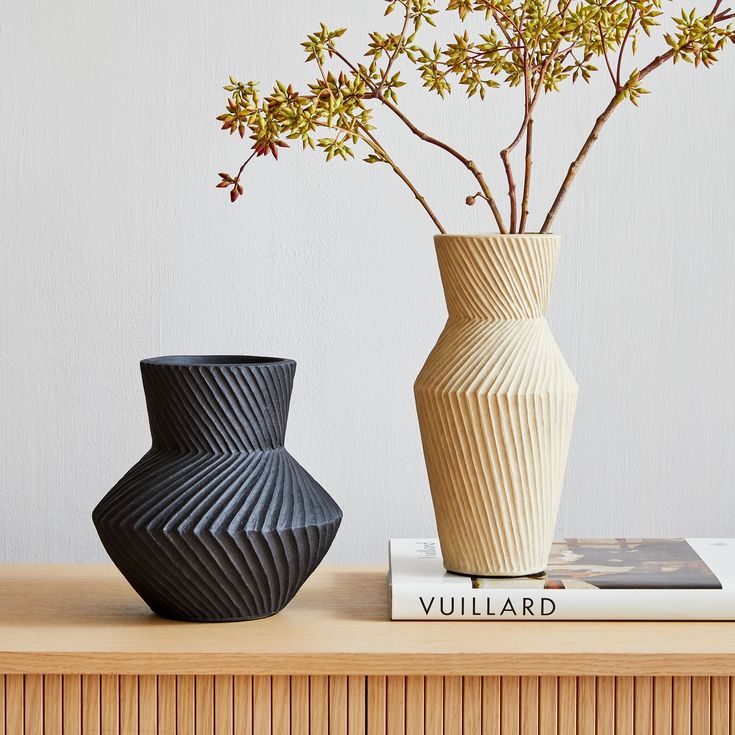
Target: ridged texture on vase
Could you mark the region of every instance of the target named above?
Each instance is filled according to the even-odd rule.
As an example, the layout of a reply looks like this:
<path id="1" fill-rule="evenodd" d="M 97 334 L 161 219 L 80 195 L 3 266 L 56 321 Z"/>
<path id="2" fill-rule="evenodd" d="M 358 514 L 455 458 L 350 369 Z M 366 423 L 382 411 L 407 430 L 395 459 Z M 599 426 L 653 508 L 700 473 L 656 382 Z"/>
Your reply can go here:
<path id="1" fill-rule="evenodd" d="M 253 619 L 274 614 L 285 606 L 320 562 L 336 535 L 343 514 L 332 498 L 288 453 L 283 446 L 295 365 L 293 361 L 255 358 L 202 358 L 161 358 L 141 362 L 153 444 L 151 449 L 100 502 L 93 514 L 94 523 L 109 555 L 134 588 L 156 613 L 174 619 L 213 621 Z"/>
<path id="2" fill-rule="evenodd" d="M 446 326 L 415 382 L 415 393 L 421 434 L 444 563 L 449 570 L 467 574 L 501 576 L 532 574 L 544 570 L 553 538 L 577 398 L 578 387 L 548 328 L 545 315 L 560 242 L 554 235 L 504 236 L 436 236 L 435 241 L 449 315 Z"/>

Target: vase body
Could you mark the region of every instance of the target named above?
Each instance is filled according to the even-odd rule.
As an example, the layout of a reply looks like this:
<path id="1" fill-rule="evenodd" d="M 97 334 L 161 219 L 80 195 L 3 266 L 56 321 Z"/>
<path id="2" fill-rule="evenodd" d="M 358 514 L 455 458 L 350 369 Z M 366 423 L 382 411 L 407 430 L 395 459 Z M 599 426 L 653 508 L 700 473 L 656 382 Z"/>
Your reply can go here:
<path id="1" fill-rule="evenodd" d="M 434 238 L 448 311 L 447 324 L 415 382 L 415 393 L 419 423 L 444 564 L 449 571 L 481 576 L 515 576 L 539 573 L 545 569 L 553 539 L 578 393 L 578 386 L 550 332 L 545 315 L 560 243 L 558 236 L 551 235 L 438 236 Z"/>
<path id="2" fill-rule="evenodd" d="M 140 362 L 152 437 L 152 448 L 113 488 L 95 508 L 92 519 L 111 559 L 152 610 L 163 617 L 195 621 L 227 621 L 256 619 L 274 614 L 285 606 L 322 559 L 336 535 L 343 514 L 333 499 L 284 449 L 284 438 L 296 362 L 282 359 L 220 356 L 216 357 L 162 357 Z"/>

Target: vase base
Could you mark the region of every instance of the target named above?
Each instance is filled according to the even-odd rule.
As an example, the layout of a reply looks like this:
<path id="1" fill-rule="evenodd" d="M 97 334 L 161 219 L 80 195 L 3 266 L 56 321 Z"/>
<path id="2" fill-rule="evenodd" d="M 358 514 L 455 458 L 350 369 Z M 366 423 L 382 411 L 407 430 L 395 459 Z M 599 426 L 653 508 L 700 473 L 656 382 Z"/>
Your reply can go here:
<path id="1" fill-rule="evenodd" d="M 546 574 L 545 569 L 530 571 L 516 571 L 510 572 L 505 570 L 501 571 L 484 572 L 476 572 L 460 571 L 446 567 L 445 568 L 448 572 L 462 576 L 489 578 L 507 578 L 530 577 L 540 577 Z"/>
<path id="2" fill-rule="evenodd" d="M 188 623 L 204 623 L 211 624 L 249 622 L 268 618 L 276 615 L 281 612 L 283 608 L 278 610 L 255 616 L 231 617 L 224 617 L 220 618 L 214 617 L 188 617 L 184 615 L 177 615 L 174 613 L 164 613 L 152 609 L 152 612 L 157 616 L 163 619 L 175 622 Z"/>

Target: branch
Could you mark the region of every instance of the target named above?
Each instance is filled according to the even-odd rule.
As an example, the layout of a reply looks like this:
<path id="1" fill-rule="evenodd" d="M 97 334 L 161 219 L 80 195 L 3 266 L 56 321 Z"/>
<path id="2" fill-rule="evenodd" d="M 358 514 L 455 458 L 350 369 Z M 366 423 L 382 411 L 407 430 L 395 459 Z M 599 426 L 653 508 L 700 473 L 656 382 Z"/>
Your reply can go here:
<path id="1" fill-rule="evenodd" d="M 512 167 L 510 162 L 508 149 L 504 149 L 500 154 L 503 164 L 508 184 L 508 193 L 510 206 L 509 233 L 516 233 L 517 204 L 516 199 L 516 187 Z"/>
<path id="2" fill-rule="evenodd" d="M 625 47 L 635 24 L 636 15 L 636 11 L 635 9 L 631 11 L 631 16 L 623 39 L 621 43 L 618 55 L 616 74 L 614 80 L 616 91 L 620 91 L 621 85 L 621 70 Z"/>
<path id="3" fill-rule="evenodd" d="M 601 114 L 597 118 L 593 127 L 578 154 L 570 166 L 553 203 L 544 221 L 541 232 L 545 233 L 549 231 L 561 204 L 566 196 L 571 185 L 575 178 L 579 168 L 584 161 L 590 149 L 599 137 L 600 132 L 614 111 L 625 97 L 625 90 L 630 82 L 630 78 L 625 86 L 615 94 Z M 637 76 L 637 80 L 641 81 L 652 72 L 672 58 L 674 54 L 673 49 L 655 57 Z"/>
<path id="4" fill-rule="evenodd" d="M 597 26 L 600 37 L 600 40 L 607 69 L 612 82 L 616 90 L 616 92 L 619 91 L 619 85 L 612 67 L 609 58 L 606 37 L 602 30 L 601 23 L 598 22 Z M 622 58 L 622 52 L 618 59 Z"/>
<path id="5" fill-rule="evenodd" d="M 252 159 L 258 155 L 258 151 L 254 149 L 251 154 L 241 165 L 234 180 L 228 173 L 224 172 L 219 173 L 220 181 L 215 188 L 226 188 L 230 189 L 230 199 L 233 204 L 243 193 L 243 188 L 240 183 L 240 179 L 244 169 Z"/>
<path id="6" fill-rule="evenodd" d="M 239 183 L 240 178 L 244 169 L 251 160 L 257 155 L 257 151 L 253 151 L 253 152 L 245 161 L 241 166 L 236 177 L 234 182 Z"/>
<path id="7" fill-rule="evenodd" d="M 393 102 L 381 96 L 380 101 L 397 116 L 412 133 L 420 139 L 444 150 L 461 162 L 472 174 L 480 186 L 484 196 L 490 207 L 501 234 L 506 234 L 506 229 L 502 215 L 487 183 L 482 173 L 474 162 L 446 143 L 426 133 L 413 124 Z"/>
<path id="8" fill-rule="evenodd" d="M 529 205 L 531 174 L 532 168 L 532 143 L 533 119 L 529 119 L 526 135 L 525 168 L 521 212 L 521 218 L 519 226 L 519 232 L 524 233 L 529 212 L 528 203 Z"/>
<path id="9" fill-rule="evenodd" d="M 406 12 L 405 13 L 403 25 L 400 34 L 400 39 L 397 44 L 396 48 L 389 58 L 388 63 L 379 83 L 376 90 L 376 95 L 381 95 L 384 86 L 395 60 L 399 54 L 404 41 L 405 35 L 410 19 L 410 12 L 411 4 L 410 0 L 406 0 L 405 5 Z"/>
<path id="10" fill-rule="evenodd" d="M 481 171 L 477 168 L 476 164 L 458 151 L 442 141 L 429 135 L 420 129 L 390 100 L 382 94 L 375 94 L 377 89 L 373 81 L 363 76 L 357 68 L 340 52 L 334 46 L 330 46 L 330 51 L 349 67 L 351 71 L 362 78 L 371 89 L 376 98 L 397 116 L 412 133 L 422 140 L 444 150 L 461 162 L 472 174 L 479 184 L 484 196 L 490 207 L 501 234 L 505 234 L 507 231 L 501 214 L 489 187 Z"/>
<path id="11" fill-rule="evenodd" d="M 540 68 L 537 83 L 532 95 L 530 95 L 528 76 L 529 70 L 526 63 L 526 68 L 523 73 L 526 78 L 525 105 L 524 116 L 520 127 L 514 139 L 500 154 L 505 164 L 505 159 L 509 153 L 513 151 L 523 137 L 529 122 L 544 86 L 544 78 L 552 62 L 559 56 L 564 54 L 559 54 L 559 50 L 562 41 L 561 37 L 556 43 Z M 560 12 L 562 18 L 568 10 L 570 4 L 568 1 Z"/>
<path id="12" fill-rule="evenodd" d="M 377 155 L 383 158 L 383 159 L 410 189 L 417 200 L 427 213 L 441 234 L 446 234 L 446 231 L 441 223 L 423 196 L 396 163 L 392 159 L 381 145 L 369 131 L 361 127 L 362 133 L 359 137 L 371 147 Z"/>

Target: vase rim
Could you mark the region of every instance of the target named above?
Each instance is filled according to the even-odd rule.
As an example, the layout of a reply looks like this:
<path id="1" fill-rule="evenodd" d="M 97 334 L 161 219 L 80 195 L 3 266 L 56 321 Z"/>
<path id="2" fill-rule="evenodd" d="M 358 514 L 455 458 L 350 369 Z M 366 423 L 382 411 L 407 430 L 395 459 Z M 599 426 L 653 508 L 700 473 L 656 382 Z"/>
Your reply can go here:
<path id="1" fill-rule="evenodd" d="M 434 235 L 434 240 L 463 238 L 502 239 L 519 238 L 530 239 L 534 239 L 538 240 L 552 238 L 560 238 L 561 236 L 556 233 L 537 233 L 539 232 L 518 233 L 476 232 L 478 233 L 443 233 Z"/>
<path id="2" fill-rule="evenodd" d="M 194 367 L 255 367 L 279 364 L 296 364 L 294 360 L 287 358 L 247 355 L 166 355 L 142 359 L 140 364 L 187 368 Z"/>

